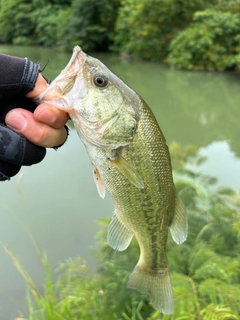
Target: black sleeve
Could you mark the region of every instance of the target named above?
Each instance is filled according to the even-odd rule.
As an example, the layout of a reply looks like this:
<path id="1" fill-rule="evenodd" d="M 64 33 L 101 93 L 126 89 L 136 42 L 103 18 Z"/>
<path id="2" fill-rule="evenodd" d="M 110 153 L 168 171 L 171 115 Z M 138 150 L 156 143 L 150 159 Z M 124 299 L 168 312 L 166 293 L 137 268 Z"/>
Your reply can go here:
<path id="1" fill-rule="evenodd" d="M 29 92 L 33 90 L 40 70 L 40 66 L 38 64 L 34 63 L 27 58 L 22 58 L 0 54 L 0 100 L 13 99 L 19 97 L 23 97 Z M 1 103 L 0 106 L 1 109 Z"/>
<path id="2" fill-rule="evenodd" d="M 28 166 L 40 162 L 45 156 L 46 152 L 45 148 L 34 145 L 23 136 L 15 132 L 5 125 L 5 116 L 11 109 L 18 108 L 23 108 L 32 112 L 36 109 L 36 104 L 32 100 L 25 97 L 26 94 L 34 89 L 37 78 L 40 71 L 40 66 L 25 58 L 21 58 L 0 54 L 0 181 L 8 180 L 18 172 L 23 164 Z"/>

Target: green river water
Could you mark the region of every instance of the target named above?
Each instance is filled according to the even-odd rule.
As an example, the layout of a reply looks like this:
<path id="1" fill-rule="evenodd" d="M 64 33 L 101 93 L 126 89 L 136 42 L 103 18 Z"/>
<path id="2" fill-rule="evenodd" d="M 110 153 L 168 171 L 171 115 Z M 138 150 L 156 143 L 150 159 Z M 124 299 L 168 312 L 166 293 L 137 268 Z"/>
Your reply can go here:
<path id="1" fill-rule="evenodd" d="M 111 217 L 113 210 L 113 205 L 108 195 L 104 201 L 100 199 L 93 181 L 90 162 L 84 148 L 75 131 L 71 130 L 70 136 L 66 145 L 57 151 L 49 150 L 45 159 L 39 164 L 35 166 L 22 168 L 21 172 L 9 182 L 0 183 L 0 241 L 5 242 L 20 259 L 27 270 L 37 283 L 41 284 L 43 272 L 39 259 L 28 235 L 26 230 L 30 231 L 37 240 L 41 248 L 47 252 L 52 268 L 56 268 L 59 261 L 78 255 L 87 260 L 90 266 L 94 266 L 91 254 L 91 247 L 95 242 L 95 235 L 98 229 L 95 221 L 104 217 Z M 171 70 L 160 64 L 135 61 L 121 61 L 118 57 L 104 54 L 97 54 L 96 56 L 144 98 L 155 114 L 169 144 L 174 141 L 184 145 L 193 144 L 199 147 L 199 154 L 209 157 L 207 161 L 196 169 L 217 177 L 220 185 L 228 186 L 240 192 L 240 145 L 239 141 L 240 125 L 240 75 L 231 73 L 220 74 L 214 73 L 200 73 Z M 18 315 L 26 311 L 26 285 L 8 256 L 0 246 L 0 320 L 11 320 Z M 0 45 L 0 53 L 4 53 L 28 58 L 44 66 L 49 58 L 51 61 L 43 74 L 52 79 L 60 72 L 69 60 L 71 53 L 62 53 L 52 49 L 28 47 L 5 46 Z M 13 217 L 11 213 L 15 214 L 17 219 Z"/>

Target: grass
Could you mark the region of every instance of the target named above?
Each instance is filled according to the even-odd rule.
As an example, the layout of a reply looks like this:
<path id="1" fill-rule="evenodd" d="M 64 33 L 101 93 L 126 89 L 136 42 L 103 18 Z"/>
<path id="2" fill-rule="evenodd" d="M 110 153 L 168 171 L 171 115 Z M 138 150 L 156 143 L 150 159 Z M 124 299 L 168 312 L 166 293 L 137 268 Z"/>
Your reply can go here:
<path id="1" fill-rule="evenodd" d="M 41 263 L 45 271 L 45 280 L 40 291 L 17 257 L 6 245 L 1 244 L 25 280 L 28 288 L 27 300 L 28 304 L 28 315 L 17 320 L 177 320 L 187 320 L 191 319 L 200 320 L 231 320 L 240 319 L 240 266 L 239 262 L 240 236 L 240 195 L 228 189 L 214 187 L 215 179 L 183 169 L 189 154 L 194 156 L 195 150 L 175 147 L 171 154 L 178 160 L 179 168 L 177 172 L 176 184 L 179 189 L 183 190 L 182 197 L 188 210 L 189 226 L 189 235 L 187 241 L 178 247 L 169 236 L 167 251 L 170 268 L 174 294 L 175 307 L 173 315 L 164 315 L 154 310 L 147 297 L 125 287 L 127 279 L 139 257 L 139 248 L 135 238 L 125 252 L 117 252 L 111 249 L 105 240 L 109 219 L 102 219 L 99 223 L 101 229 L 97 236 L 98 241 L 94 253 L 99 264 L 97 272 L 88 268 L 86 262 L 79 257 L 69 259 L 61 263 L 57 269 L 57 280 L 53 282 L 53 276 L 46 253 L 42 252 L 32 236 L 28 231 L 36 249 Z"/>

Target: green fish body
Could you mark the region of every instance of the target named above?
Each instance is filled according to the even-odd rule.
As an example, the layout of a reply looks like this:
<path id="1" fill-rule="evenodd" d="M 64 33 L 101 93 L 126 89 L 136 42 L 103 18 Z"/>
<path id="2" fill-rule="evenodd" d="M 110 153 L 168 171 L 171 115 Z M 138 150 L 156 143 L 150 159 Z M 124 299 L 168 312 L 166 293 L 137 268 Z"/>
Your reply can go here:
<path id="1" fill-rule="evenodd" d="M 68 112 L 82 141 L 86 148 L 93 166 L 93 176 L 100 196 L 104 198 L 106 188 L 113 199 L 115 210 L 112 220 L 108 228 L 108 242 L 111 247 L 120 251 L 125 250 L 130 243 L 133 236 L 135 236 L 140 246 L 140 259 L 129 277 L 127 286 L 149 295 L 154 307 L 164 313 L 169 314 L 173 312 L 173 296 L 166 252 L 166 247 L 169 227 L 174 241 L 179 244 L 185 241 L 187 237 L 187 221 L 185 208 L 175 188 L 172 175 L 171 161 L 166 141 L 152 112 L 145 102 L 130 88 L 98 60 L 88 56 L 77 46 L 68 65 L 52 83 L 46 91 L 36 98 L 36 102 L 46 102 Z"/>

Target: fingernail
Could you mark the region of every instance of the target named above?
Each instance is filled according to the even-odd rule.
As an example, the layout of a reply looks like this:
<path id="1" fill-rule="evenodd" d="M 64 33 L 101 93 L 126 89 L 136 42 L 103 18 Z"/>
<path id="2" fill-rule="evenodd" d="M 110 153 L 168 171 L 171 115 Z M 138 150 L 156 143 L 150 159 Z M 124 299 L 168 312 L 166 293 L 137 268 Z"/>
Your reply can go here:
<path id="1" fill-rule="evenodd" d="M 7 114 L 5 121 L 8 126 L 17 131 L 23 131 L 25 128 L 27 124 L 27 121 L 23 114 L 20 112 L 12 110 L 12 111 Z"/>

